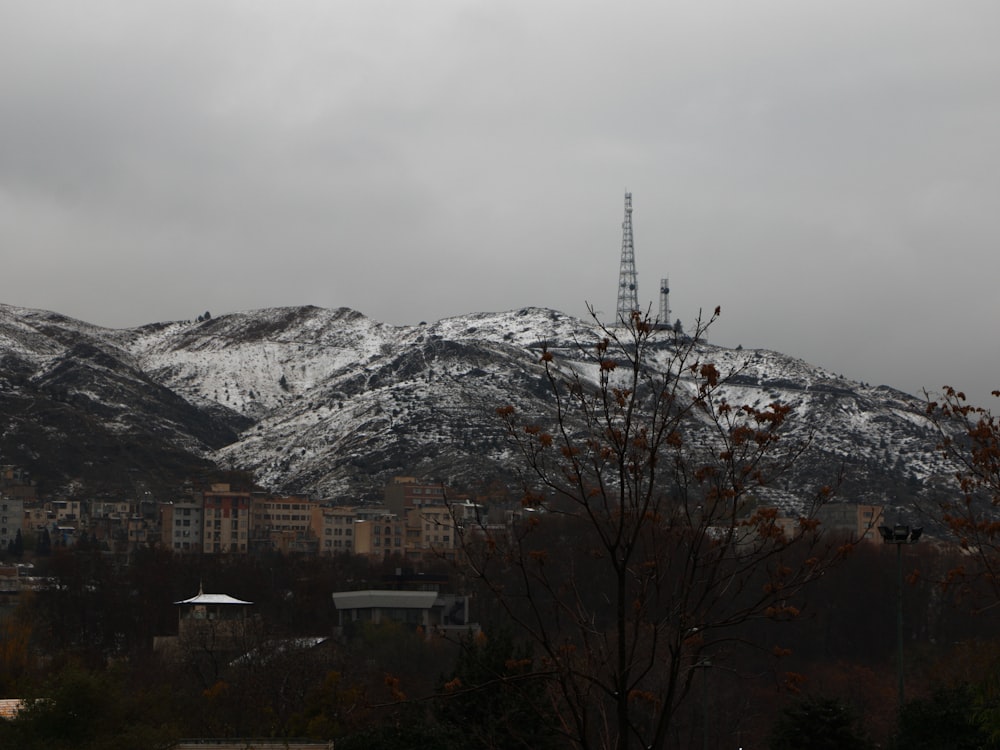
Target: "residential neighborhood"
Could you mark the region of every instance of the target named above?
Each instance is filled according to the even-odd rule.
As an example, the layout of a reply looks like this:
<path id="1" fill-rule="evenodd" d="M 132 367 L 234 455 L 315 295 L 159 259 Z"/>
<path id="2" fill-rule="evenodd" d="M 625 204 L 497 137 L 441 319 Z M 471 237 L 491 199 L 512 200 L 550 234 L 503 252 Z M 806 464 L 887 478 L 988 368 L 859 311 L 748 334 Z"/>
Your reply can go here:
<path id="1" fill-rule="evenodd" d="M 399 555 L 405 559 L 419 559 L 426 555 L 454 557 L 456 546 L 456 525 L 466 521 L 486 522 L 487 507 L 441 485 L 423 482 L 414 477 L 397 477 L 385 487 L 383 503 L 353 503 L 349 499 L 321 500 L 300 496 L 278 496 L 265 492 L 236 488 L 227 483 L 212 483 L 200 489 L 191 484 L 182 496 L 164 501 L 147 495 L 123 500 L 92 499 L 48 500 L 36 494 L 35 484 L 19 469 L 9 466 L 0 468 L 0 553 L 13 553 L 18 542 L 36 550 L 40 544 L 68 547 L 88 543 L 110 552 L 127 553 L 144 547 L 160 547 L 181 555 L 215 554 L 244 555 L 270 551 L 311 555 L 356 554 L 378 559 Z M 494 510 L 496 524 L 510 520 L 512 513 Z"/>

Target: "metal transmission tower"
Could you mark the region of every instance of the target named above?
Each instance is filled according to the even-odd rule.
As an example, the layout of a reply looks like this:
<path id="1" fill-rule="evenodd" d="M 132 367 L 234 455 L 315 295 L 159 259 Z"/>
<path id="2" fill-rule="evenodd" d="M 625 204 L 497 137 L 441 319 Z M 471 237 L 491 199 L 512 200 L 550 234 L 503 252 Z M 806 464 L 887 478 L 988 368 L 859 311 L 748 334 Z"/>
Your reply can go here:
<path id="1" fill-rule="evenodd" d="M 661 327 L 666 328 L 671 325 L 671 313 L 669 305 L 669 278 L 663 278 L 660 283 L 660 297 L 659 312 L 656 323 Z"/>
<path id="2" fill-rule="evenodd" d="M 625 192 L 625 217 L 623 223 L 623 235 L 616 319 L 617 324 L 627 324 L 631 319 L 633 313 L 639 311 L 636 274 L 634 258 L 634 246 L 633 241 L 631 192 Z"/>

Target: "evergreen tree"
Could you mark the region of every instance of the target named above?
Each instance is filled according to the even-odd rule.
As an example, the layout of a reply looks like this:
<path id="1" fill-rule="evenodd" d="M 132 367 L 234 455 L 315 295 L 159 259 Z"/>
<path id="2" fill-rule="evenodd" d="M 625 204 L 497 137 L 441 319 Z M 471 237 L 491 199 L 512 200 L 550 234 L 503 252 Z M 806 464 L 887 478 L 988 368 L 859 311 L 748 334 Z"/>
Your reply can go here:
<path id="1" fill-rule="evenodd" d="M 38 688 L 38 695 L 26 697 L 25 706 L 11 722 L 0 722 L 6 725 L 0 736 L 4 747 L 15 747 L 27 750 L 125 750 L 131 748 L 171 747 L 178 737 L 164 710 L 167 705 L 163 695 L 128 686 L 119 674 L 112 672 L 90 672 L 69 665 Z"/>
<path id="2" fill-rule="evenodd" d="M 12 556 L 18 559 L 23 558 L 24 544 L 21 531 L 22 530 L 18 529 L 12 542 L 11 543 L 11 552 Z"/>
<path id="3" fill-rule="evenodd" d="M 439 701 L 438 716 L 466 734 L 467 745 L 495 748 L 499 750 L 529 747 L 537 749 L 555 747 L 559 739 L 554 729 L 558 723 L 551 710 L 551 703 L 545 700 L 544 684 L 535 671 L 535 664 L 528 647 L 515 645 L 510 632 L 502 632 L 490 639 L 483 634 L 466 639 L 451 678 L 442 685 L 443 698 Z"/>
<path id="4" fill-rule="evenodd" d="M 808 697 L 786 708 L 774 725 L 768 747 L 772 750 L 866 750 L 872 746 L 863 732 L 858 718 L 851 708 L 833 699 Z"/>
<path id="5" fill-rule="evenodd" d="M 40 556 L 47 556 L 51 554 L 52 548 L 52 542 L 50 534 L 47 528 L 45 528 L 38 534 L 36 546 L 36 554 Z"/>
<path id="6" fill-rule="evenodd" d="M 984 750 L 998 747 L 997 743 L 991 741 L 989 734 L 979 723 L 974 713 L 977 702 L 972 689 L 967 684 L 950 688 L 938 688 L 930 698 L 911 701 L 906 704 L 900 713 L 899 726 L 896 736 L 896 747 L 911 750 Z"/>

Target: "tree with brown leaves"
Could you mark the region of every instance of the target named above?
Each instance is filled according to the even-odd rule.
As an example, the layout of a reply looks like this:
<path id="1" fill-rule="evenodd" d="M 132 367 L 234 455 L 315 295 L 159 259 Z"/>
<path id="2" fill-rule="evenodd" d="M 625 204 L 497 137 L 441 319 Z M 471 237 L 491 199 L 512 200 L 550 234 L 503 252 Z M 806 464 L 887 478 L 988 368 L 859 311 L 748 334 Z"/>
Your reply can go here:
<path id="1" fill-rule="evenodd" d="M 533 678 L 544 683 L 565 737 L 581 748 L 661 748 L 677 744 L 679 709 L 711 665 L 712 677 L 725 674 L 727 660 L 742 638 L 740 628 L 752 621 L 796 617 L 795 595 L 851 547 L 822 533 L 814 513 L 831 495 L 824 487 L 789 516 L 766 502 L 768 488 L 800 457 L 807 446 L 782 442 L 782 425 L 793 415 L 789 405 L 775 402 L 761 408 L 728 402 L 725 386 L 737 372 L 722 372 L 706 358 L 705 336 L 719 309 L 684 335 L 661 329 L 640 313 L 618 328 L 597 323 L 598 338 L 594 345 L 564 358 L 558 350 L 544 349 L 539 360 L 551 396 L 552 414 L 525 416 L 512 405 L 497 409 L 523 467 L 523 519 L 511 528 L 466 522 L 459 531 L 469 574 L 489 592 L 488 597 L 533 645 L 536 656 Z"/>
<path id="2" fill-rule="evenodd" d="M 966 593 L 980 591 L 984 583 L 990 595 L 983 607 L 992 607 L 1000 603 L 1000 465 L 1000 419 L 987 408 L 971 404 L 963 392 L 946 386 L 939 402 L 928 399 L 927 413 L 939 431 L 939 450 L 955 464 L 954 478 L 958 491 L 958 498 L 940 502 L 940 519 L 969 554 L 965 564 L 954 569 L 949 575 L 949 583 L 960 586 Z M 1000 391 L 992 391 L 993 397 L 1000 397 Z"/>

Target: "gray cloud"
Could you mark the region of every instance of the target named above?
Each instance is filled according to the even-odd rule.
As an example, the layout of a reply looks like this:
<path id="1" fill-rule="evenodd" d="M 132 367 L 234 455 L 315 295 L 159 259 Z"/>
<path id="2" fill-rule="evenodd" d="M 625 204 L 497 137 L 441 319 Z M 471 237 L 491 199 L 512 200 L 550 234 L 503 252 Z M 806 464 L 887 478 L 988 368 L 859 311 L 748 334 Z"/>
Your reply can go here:
<path id="1" fill-rule="evenodd" d="M 1000 364 L 993 326 L 999 318 L 995 208 L 1000 190 L 1000 50 L 992 40 L 1000 9 L 992 2 L 941 3 L 913 1 L 657 3 L 401 2 L 97 2 L 0 5 L 0 236 L 7 261 L 0 299 L 117 326 L 284 304 L 346 305 L 389 323 L 411 323 L 475 311 L 544 305 L 582 316 L 587 301 L 609 315 L 615 308 L 623 190 L 633 191 L 640 297 L 654 305 L 658 279 L 670 275 L 674 313 L 687 323 L 719 303 L 724 315 L 713 336 L 719 343 L 779 349 L 857 379 L 890 384 L 913 392 L 951 382 L 985 399 Z"/>

